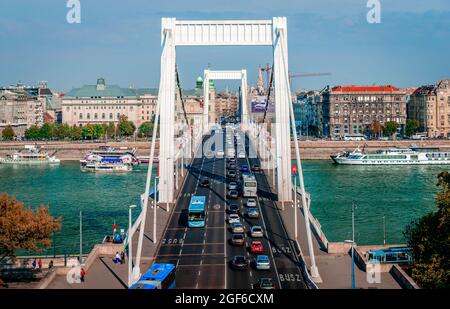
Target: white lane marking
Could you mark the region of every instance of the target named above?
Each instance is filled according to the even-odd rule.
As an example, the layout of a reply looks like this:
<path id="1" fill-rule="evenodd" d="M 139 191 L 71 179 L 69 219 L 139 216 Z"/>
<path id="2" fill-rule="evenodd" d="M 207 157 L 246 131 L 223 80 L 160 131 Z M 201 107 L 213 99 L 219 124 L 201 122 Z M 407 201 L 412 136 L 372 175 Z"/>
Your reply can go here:
<path id="1" fill-rule="evenodd" d="M 269 245 L 270 252 L 272 259 L 275 271 L 277 276 L 277 280 L 279 284 L 280 289 L 282 288 L 281 283 L 279 275 L 276 264 L 276 261 L 273 255 L 272 247 L 268 236 L 267 228 L 265 222 L 264 215 L 263 215 L 261 206 L 259 201 L 259 197 L 256 198 L 256 199 L 259 210 L 263 224 L 265 232 L 267 236 L 267 240 Z M 250 165 L 247 155 L 246 159 L 249 167 Z M 250 142 L 249 144 L 249 149 L 250 147 Z M 266 177 L 265 175 L 264 173 L 264 177 Z"/>

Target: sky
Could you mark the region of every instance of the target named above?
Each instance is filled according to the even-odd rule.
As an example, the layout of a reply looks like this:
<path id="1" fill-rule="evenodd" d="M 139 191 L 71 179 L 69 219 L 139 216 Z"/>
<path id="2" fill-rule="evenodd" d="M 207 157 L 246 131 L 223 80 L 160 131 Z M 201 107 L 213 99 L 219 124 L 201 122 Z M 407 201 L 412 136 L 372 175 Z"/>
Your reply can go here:
<path id="1" fill-rule="evenodd" d="M 292 90 L 305 89 L 320 89 L 328 85 L 356 85 L 389 84 L 400 87 L 410 87 L 434 83 L 441 79 L 450 78 L 450 0 L 381 0 L 381 24 L 368 24 L 366 17 L 368 0 L 187 0 L 81 0 L 81 24 L 68 24 L 66 18 L 67 13 L 66 0 L 0 0 L 0 85 L 7 86 L 21 81 L 28 85 L 36 85 L 39 80 L 48 81 L 50 88 L 65 91 L 87 84 L 95 84 L 97 77 L 104 77 L 107 83 L 125 86 L 158 88 L 161 50 L 161 17 L 175 17 L 179 19 L 270 19 L 274 16 L 287 16 L 288 27 L 289 70 L 295 73 L 332 73 L 328 76 L 296 78 L 292 82 Z M 215 70 L 234 70 L 247 69 L 250 84 L 256 84 L 258 65 L 272 64 L 272 47 L 181 47 L 176 50 L 182 87 L 186 89 L 195 87 L 195 80 L 208 65 Z M 240 82 L 218 82 L 219 91 L 228 85 L 234 90 Z"/>

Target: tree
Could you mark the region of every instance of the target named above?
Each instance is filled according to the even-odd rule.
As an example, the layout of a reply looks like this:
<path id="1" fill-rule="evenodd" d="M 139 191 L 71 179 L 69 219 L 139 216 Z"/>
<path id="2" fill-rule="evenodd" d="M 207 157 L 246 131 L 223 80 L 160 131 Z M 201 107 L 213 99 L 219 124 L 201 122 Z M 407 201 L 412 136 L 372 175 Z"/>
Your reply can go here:
<path id="1" fill-rule="evenodd" d="M 81 127 L 74 125 L 73 125 L 71 129 L 71 136 L 72 140 L 80 140 L 82 136 L 82 127 Z"/>
<path id="2" fill-rule="evenodd" d="M 385 123 L 384 127 L 384 131 L 388 136 L 392 136 L 396 133 L 398 128 L 399 128 L 399 124 L 397 122 L 393 121 L 389 121 Z"/>
<path id="3" fill-rule="evenodd" d="M 28 140 L 36 140 L 40 139 L 40 129 L 38 126 L 34 125 L 33 125 L 25 131 L 25 138 Z"/>
<path id="4" fill-rule="evenodd" d="M 406 120 L 405 131 L 405 135 L 409 137 L 410 137 L 417 132 L 420 127 L 420 123 L 418 120 L 414 119 L 408 119 Z"/>
<path id="5" fill-rule="evenodd" d="M 50 124 L 46 123 L 40 128 L 40 139 L 51 139 L 53 134 L 52 128 Z"/>
<path id="6" fill-rule="evenodd" d="M 148 122 L 143 122 L 139 128 L 139 136 L 142 137 L 148 137 L 152 135 L 153 131 L 153 123 Z"/>
<path id="7" fill-rule="evenodd" d="M 48 207 L 42 205 L 34 210 L 30 208 L 25 208 L 23 203 L 17 201 L 13 196 L 10 201 L 6 192 L 0 195 L 0 263 L 6 259 L 15 260 L 17 250 L 28 250 L 39 254 L 43 249 L 51 246 L 51 236 L 61 228 L 61 218 L 49 215 Z"/>
<path id="8" fill-rule="evenodd" d="M 112 122 L 110 122 L 107 127 L 106 129 L 106 133 L 108 137 L 111 137 L 115 135 L 116 133 L 116 127 L 114 123 Z"/>
<path id="9" fill-rule="evenodd" d="M 376 134 L 380 135 L 383 129 L 383 128 L 379 121 L 375 120 L 370 124 L 369 129 L 370 133 L 374 136 L 378 135 Z"/>
<path id="10" fill-rule="evenodd" d="M 125 115 L 121 115 L 120 118 L 119 125 L 118 129 L 119 128 L 120 135 L 125 136 L 129 136 L 133 135 L 136 129 L 136 127 L 133 122 L 129 121 Z"/>
<path id="11" fill-rule="evenodd" d="M 11 125 L 9 125 L 5 127 L 2 132 L 2 138 L 5 140 L 12 140 L 14 138 L 15 134 L 15 133 Z"/>
<path id="12" fill-rule="evenodd" d="M 447 255 L 450 251 L 450 175 L 448 171 L 439 173 L 437 186 L 442 189 L 437 194 L 436 201 L 437 211 L 428 214 L 416 221 L 411 222 L 407 227 L 404 233 L 409 246 L 413 248 L 412 278 L 423 288 L 450 288 L 450 260 Z"/>

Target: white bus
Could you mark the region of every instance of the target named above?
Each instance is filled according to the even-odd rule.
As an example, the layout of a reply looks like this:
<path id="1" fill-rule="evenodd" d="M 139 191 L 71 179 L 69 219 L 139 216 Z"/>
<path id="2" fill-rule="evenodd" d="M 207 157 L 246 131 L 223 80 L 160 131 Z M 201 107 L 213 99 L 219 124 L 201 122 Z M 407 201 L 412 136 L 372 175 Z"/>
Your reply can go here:
<path id="1" fill-rule="evenodd" d="M 344 135 L 343 140 L 346 141 L 365 141 L 366 139 L 366 137 L 362 134 L 346 134 L 348 135 Z"/>
<path id="2" fill-rule="evenodd" d="M 255 176 L 252 174 L 242 174 L 242 191 L 243 197 L 257 197 L 257 182 Z"/>

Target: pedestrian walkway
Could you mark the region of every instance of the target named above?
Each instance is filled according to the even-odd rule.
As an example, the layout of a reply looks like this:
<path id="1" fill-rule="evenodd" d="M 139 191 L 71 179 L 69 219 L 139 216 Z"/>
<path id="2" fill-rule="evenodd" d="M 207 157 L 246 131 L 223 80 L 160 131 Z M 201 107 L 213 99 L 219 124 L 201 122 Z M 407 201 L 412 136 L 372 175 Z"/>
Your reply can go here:
<path id="1" fill-rule="evenodd" d="M 317 283 L 318 288 L 333 289 L 347 289 L 351 288 L 351 257 L 350 253 L 334 254 L 330 254 L 326 252 L 326 248 L 322 247 L 318 239 L 313 232 L 313 227 L 311 227 L 316 264 L 323 283 Z M 380 283 L 368 283 L 367 278 L 367 273 L 355 265 L 355 287 L 367 289 L 400 289 L 401 287 L 390 273 L 381 273 L 381 278 Z M 297 242 L 300 246 L 303 257 L 309 269 L 311 262 L 307 241 L 305 220 L 302 207 L 301 211 L 297 211 L 298 237 Z M 295 237 L 295 212 L 292 203 L 285 205 L 284 210 L 280 210 L 286 230 L 293 241 Z M 269 181 L 272 191 L 275 192 L 272 180 L 272 171 L 264 170 Z"/>
<path id="2" fill-rule="evenodd" d="M 85 282 L 81 283 L 68 283 L 65 275 L 57 275 L 48 286 L 49 289 L 70 289 L 72 288 L 77 289 L 81 288 L 96 289 L 116 289 L 127 288 L 128 280 L 128 258 L 126 258 L 124 264 L 115 264 L 113 261 L 115 253 L 106 255 L 102 254 L 98 256 L 92 264 L 86 271 Z M 147 213 L 145 229 L 142 247 L 142 254 L 140 268 L 142 273 L 149 269 L 153 262 L 159 242 L 168 223 L 173 207 L 168 211 L 164 208 L 157 208 L 156 232 L 157 235 L 156 244 L 153 240 L 153 221 L 154 211 L 150 204 Z M 139 237 L 139 228 L 133 235 L 133 260 L 135 263 Z M 117 246 L 122 250 L 123 246 Z"/>

